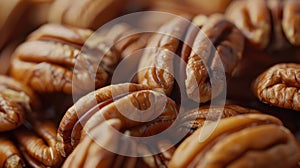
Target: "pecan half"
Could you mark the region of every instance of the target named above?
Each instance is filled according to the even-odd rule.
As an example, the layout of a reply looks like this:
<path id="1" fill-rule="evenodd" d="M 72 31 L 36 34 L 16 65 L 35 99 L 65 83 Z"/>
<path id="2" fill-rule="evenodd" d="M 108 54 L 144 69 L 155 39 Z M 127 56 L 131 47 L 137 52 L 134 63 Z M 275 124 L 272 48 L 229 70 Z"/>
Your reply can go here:
<path id="1" fill-rule="evenodd" d="M 275 65 L 267 70 L 257 77 L 253 84 L 253 92 L 262 102 L 276 106 L 295 110 L 300 111 L 300 75 L 299 77 L 300 71 L 300 65 L 298 64 L 288 63 L 290 64 L 279 64 Z"/>
<path id="2" fill-rule="evenodd" d="M 23 160 L 19 151 L 15 145 L 9 138 L 5 136 L 1 136 L 0 139 L 0 167 L 9 168 L 18 168 L 25 167 L 24 160 Z"/>
<path id="3" fill-rule="evenodd" d="M 57 166 L 61 164 L 62 158 L 58 151 L 56 151 L 56 127 L 53 122 L 47 121 L 38 121 L 35 119 L 28 123 L 26 127 L 22 127 L 14 131 L 13 133 L 24 155 L 27 159 L 29 164 L 33 163 L 34 164 L 38 164 L 46 166 Z"/>
<path id="4" fill-rule="evenodd" d="M 51 22 L 65 24 L 77 27 L 86 28 L 91 28 L 96 29 L 103 24 L 114 18 L 119 14 L 120 14 L 122 10 L 126 4 L 128 0 L 122 1 L 122 4 L 117 0 L 83 0 L 85 1 L 79 0 L 56 0 L 52 6 L 49 16 L 48 20 Z"/>
<path id="5" fill-rule="evenodd" d="M 299 12 L 300 8 L 300 2 L 296 0 L 288 0 L 285 2 L 285 6 L 283 8 L 283 19 L 282 23 L 283 29 L 287 38 L 292 45 L 299 46 L 300 44 L 300 25 L 299 27 L 300 21 L 300 16 Z"/>
<path id="6" fill-rule="evenodd" d="M 186 67 L 181 65 L 181 71 L 186 71 L 186 78 L 185 83 L 187 96 L 194 101 L 203 103 L 210 100 L 221 94 L 221 92 L 225 89 L 224 82 L 227 78 L 231 76 L 242 57 L 244 46 L 244 37 L 236 27 L 221 15 L 215 14 L 207 18 L 204 16 L 197 16 L 193 22 L 200 28 L 198 29 L 192 24 L 186 36 L 186 43 L 192 44 L 191 48 L 185 46 L 182 51 L 182 57 L 187 63 Z M 212 88 L 214 88 L 214 97 L 212 95 Z M 225 75 L 228 76 L 225 80 Z"/>
<path id="7" fill-rule="evenodd" d="M 60 151 L 63 156 L 67 156 L 73 149 L 71 142 L 71 136 L 73 129 L 75 125 L 81 130 L 82 128 L 80 118 L 91 117 L 98 109 L 103 107 L 112 102 L 114 98 L 119 95 L 123 95 L 140 90 L 144 90 L 148 88 L 142 85 L 127 83 L 123 83 L 125 84 L 112 85 L 104 87 L 92 92 L 78 100 L 73 106 L 68 109 L 61 121 L 57 133 L 57 141 L 58 139 L 57 147 L 58 151 Z"/>
<path id="8" fill-rule="evenodd" d="M 170 21 L 166 23 L 150 38 L 145 51 L 142 56 L 140 61 L 138 75 L 138 82 L 147 86 L 152 89 L 156 89 L 161 90 L 169 96 L 173 88 L 174 80 L 174 69 L 173 65 L 175 54 L 178 48 L 181 37 L 183 37 L 187 28 L 188 24 L 187 20 L 180 18 L 175 18 Z"/>
<path id="9" fill-rule="evenodd" d="M 178 121 L 177 125 L 178 129 L 176 130 L 181 131 L 187 132 L 190 134 L 189 135 L 199 128 L 203 126 L 205 121 L 214 121 L 218 119 L 219 117 L 222 118 L 227 118 L 239 115 L 253 113 L 260 113 L 259 111 L 242 107 L 237 105 L 225 105 L 224 107 L 212 106 L 203 106 L 199 108 L 180 113 L 178 116 Z"/>
<path id="10" fill-rule="evenodd" d="M 296 166 L 300 158 L 300 148 L 295 138 L 282 124 L 280 120 L 272 116 L 261 114 L 249 114 L 226 118 L 221 120 L 212 134 L 203 141 L 199 143 L 200 132 L 204 131 L 202 127 L 181 143 L 175 152 L 170 162 L 169 167 L 244 167 L 291 167 Z"/>

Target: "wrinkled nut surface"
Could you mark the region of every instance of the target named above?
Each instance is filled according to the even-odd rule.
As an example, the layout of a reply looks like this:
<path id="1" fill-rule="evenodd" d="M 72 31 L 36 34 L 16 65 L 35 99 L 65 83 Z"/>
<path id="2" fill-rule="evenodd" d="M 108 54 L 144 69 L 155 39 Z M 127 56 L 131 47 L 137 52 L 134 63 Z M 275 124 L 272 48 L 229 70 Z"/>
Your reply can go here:
<path id="1" fill-rule="evenodd" d="M 2 136 L 0 138 L 0 167 L 11 168 L 18 168 L 25 167 L 25 165 L 24 160 L 23 160 L 19 151 L 15 145 L 8 137 Z"/>
<path id="2" fill-rule="evenodd" d="M 283 21 L 282 23 L 283 29 L 290 43 L 296 46 L 299 46 L 300 44 L 300 16 L 299 12 L 300 8 L 300 2 L 296 0 L 287 0 L 283 9 Z"/>
<path id="3" fill-rule="evenodd" d="M 80 52 L 81 47 L 87 39 L 92 33 L 92 31 L 86 29 L 82 29 L 52 24 L 46 24 L 31 34 L 28 41 L 20 45 L 13 54 L 14 58 L 12 62 L 11 70 L 10 72 L 13 77 L 21 81 L 40 93 L 63 92 L 71 95 L 73 89 L 74 93 L 80 94 L 91 90 L 92 84 L 87 84 L 86 81 L 95 81 L 94 86 L 99 87 L 105 85 L 108 76 L 102 67 L 97 64 L 96 58 L 90 56 Z M 72 80 L 75 80 L 74 85 L 72 89 Z"/>
<path id="4" fill-rule="evenodd" d="M 177 167 L 255 167 L 276 167 L 280 168 L 296 166 L 300 158 L 300 149 L 294 136 L 290 132 L 289 130 L 282 126 L 282 124 L 280 120 L 272 116 L 261 114 L 248 114 L 222 119 L 212 134 L 208 137 L 203 142 L 199 142 L 200 131 L 204 131 L 201 128 L 196 131 L 189 137 L 183 141 L 176 150 L 170 162 L 169 166 L 170 168 Z"/>
<path id="5" fill-rule="evenodd" d="M 226 11 L 226 15 L 228 19 L 232 21 L 243 33 L 250 42 L 255 46 L 261 49 L 269 48 L 271 50 L 278 50 L 286 48 L 291 44 L 298 47 L 300 38 L 299 33 L 300 28 L 299 25 L 300 18 L 299 17 L 298 11 L 300 8 L 300 3 L 296 0 L 288 0 L 284 1 L 278 0 L 247 0 L 245 1 L 236 1 L 231 4 Z"/>
<path id="6" fill-rule="evenodd" d="M 177 122 L 178 131 L 184 131 L 184 132 L 188 131 L 189 135 L 195 131 L 199 128 L 203 126 L 205 121 L 216 121 L 220 115 L 222 119 L 223 118 L 227 118 L 239 115 L 249 114 L 256 113 L 260 113 L 259 111 L 252 109 L 245 108 L 238 105 L 225 105 L 224 107 L 212 106 L 204 106 L 181 113 L 178 116 L 178 124 Z"/>
<path id="7" fill-rule="evenodd" d="M 116 96 L 120 95 L 124 95 L 140 90 L 144 90 L 149 89 L 145 86 L 136 84 L 128 83 L 123 83 L 125 84 L 112 85 L 101 88 L 88 94 L 80 99 L 71 107 L 67 111 L 61 121 L 57 133 L 57 138 L 58 142 L 57 145 L 57 149 L 61 154 L 63 156 L 67 156 L 73 149 L 71 142 L 71 137 L 75 124 L 79 129 L 79 135 L 82 128 L 81 124 L 85 123 L 79 119 L 82 118 L 88 118 L 92 116 L 96 111 L 105 106 L 113 101 Z"/>
<path id="8" fill-rule="evenodd" d="M 28 160 L 29 165 L 30 163 L 42 165 L 47 167 L 58 166 L 62 163 L 62 158 L 58 151 L 56 151 L 56 129 L 55 124 L 49 121 L 37 121 L 36 119 L 31 122 L 31 123 L 30 122 L 32 129 L 26 128 L 25 126 L 18 129 L 13 132 L 13 134 L 17 140 L 18 144 L 27 160 Z"/>
<path id="9" fill-rule="evenodd" d="M 290 64 L 279 64 L 275 65 L 267 70 L 257 77 L 253 84 L 253 91 L 256 96 L 263 102 L 272 105 L 284 108 L 300 111 L 300 65 L 298 64 L 288 63 Z"/>
<path id="10" fill-rule="evenodd" d="M 48 21 L 56 23 L 65 24 L 77 27 L 97 29 L 98 28 L 105 23 L 114 18 L 119 14 L 120 14 L 122 10 L 126 4 L 128 0 L 122 1 L 122 4 L 117 0 L 60 0 L 56 0 L 52 6 L 49 16 Z"/>
<path id="11" fill-rule="evenodd" d="M 242 58 L 242 54 L 244 49 L 244 38 L 240 31 L 231 23 L 225 19 L 222 15 L 215 14 L 207 18 L 204 16 L 197 16 L 194 20 L 194 25 L 191 26 L 186 36 L 186 42 L 192 44 L 191 48 L 185 46 L 182 51 L 182 58 L 187 62 L 187 66 L 181 66 L 181 71 L 186 71 L 186 77 L 185 84 L 187 97 L 199 103 L 206 102 L 218 96 L 225 88 L 224 87 L 225 76 L 230 77 Z M 212 95 L 212 89 L 214 89 L 214 95 Z M 222 69 L 224 66 L 224 72 Z M 195 27 L 196 24 L 198 28 Z"/>
<path id="12" fill-rule="evenodd" d="M 173 64 L 175 55 L 179 45 L 181 37 L 183 37 L 187 28 L 188 24 L 187 20 L 180 18 L 175 18 L 161 26 L 157 32 L 150 38 L 143 54 L 140 61 L 138 75 L 138 82 L 147 86 L 152 89 L 161 90 L 169 96 L 173 88 L 174 80 L 174 69 Z"/>

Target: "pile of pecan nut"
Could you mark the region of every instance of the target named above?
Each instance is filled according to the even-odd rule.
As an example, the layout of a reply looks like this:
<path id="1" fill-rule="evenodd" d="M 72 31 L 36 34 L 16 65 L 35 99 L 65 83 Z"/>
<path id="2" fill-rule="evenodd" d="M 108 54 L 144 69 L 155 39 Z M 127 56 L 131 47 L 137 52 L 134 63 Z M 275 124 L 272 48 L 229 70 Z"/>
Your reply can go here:
<path id="1" fill-rule="evenodd" d="M 244 0 L 205 2 L 210 3 L 206 10 L 203 1 L 187 0 L 181 1 L 167 0 L 163 1 L 109 0 L 23 0 L 9 1 L 3 0 L 0 5 L 6 9 L 0 12 L 0 32 L 4 34 L 0 41 L 0 167 L 169 167 L 173 168 L 190 167 L 262 167 L 295 168 L 300 166 L 300 13 L 300 0 Z M 119 23 L 100 31 L 95 31 L 104 24 L 122 15 L 146 10 L 155 10 L 173 17 L 159 18 L 155 15 L 140 16 L 139 25 L 156 27 L 154 32 L 141 31 L 139 27 L 125 23 Z"/>

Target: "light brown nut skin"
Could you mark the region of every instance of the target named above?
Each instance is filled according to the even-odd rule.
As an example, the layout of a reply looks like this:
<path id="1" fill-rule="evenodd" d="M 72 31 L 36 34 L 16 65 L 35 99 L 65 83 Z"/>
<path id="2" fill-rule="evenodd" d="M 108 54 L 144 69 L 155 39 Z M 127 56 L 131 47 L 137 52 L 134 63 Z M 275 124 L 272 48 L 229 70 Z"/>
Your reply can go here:
<path id="1" fill-rule="evenodd" d="M 283 20 L 282 25 L 286 36 L 290 43 L 296 46 L 299 46 L 300 44 L 300 25 L 299 27 L 300 21 L 300 16 L 299 12 L 300 6 L 300 2 L 296 0 L 287 0 L 283 9 Z"/>
<path id="2" fill-rule="evenodd" d="M 83 117 L 94 107 L 98 105 L 99 108 L 104 106 L 111 102 L 114 97 L 118 95 L 127 94 L 131 92 L 136 92 L 134 91 L 149 89 L 145 86 L 136 84 L 128 83 L 123 83 L 125 84 L 112 85 L 101 88 L 95 91 L 88 94 L 80 99 L 71 107 L 67 111 L 61 121 L 57 133 L 57 139 L 58 141 L 57 146 L 57 150 L 61 152 L 62 156 L 67 156 L 73 149 L 71 142 L 71 136 L 74 126 L 76 125 L 82 129 L 80 122 L 78 122 L 81 117 Z M 94 115 L 91 114 L 87 116 Z"/>
<path id="3" fill-rule="evenodd" d="M 181 65 L 181 71 L 186 71 L 186 77 L 185 84 L 187 97 L 194 101 L 202 103 L 206 102 L 221 94 L 224 89 L 223 81 L 226 80 L 224 74 L 229 78 L 242 58 L 242 54 L 244 49 L 244 38 L 240 31 L 231 23 L 228 21 L 220 14 L 215 14 L 207 18 L 198 16 L 199 19 L 195 19 L 194 22 L 201 30 L 200 32 L 192 27 L 190 28 L 186 36 L 187 42 L 192 44 L 192 50 L 188 47 L 185 46 L 182 51 L 182 57 L 187 63 L 186 67 Z M 212 96 L 212 89 L 213 85 L 215 89 L 215 97 Z M 223 74 L 221 67 L 224 67 L 224 72 Z M 213 72 L 209 75 L 208 71 Z M 212 47 L 215 47 L 215 53 L 214 51 Z M 213 79 L 213 83 L 209 82 Z"/>
<path id="4" fill-rule="evenodd" d="M 47 167 L 48 166 L 52 167 L 53 166 L 57 166 L 61 164 L 62 160 L 62 158 L 58 151 L 56 151 L 56 129 L 55 124 L 49 121 L 37 121 L 37 119 L 31 121 L 31 125 L 32 129 L 26 128 L 27 127 L 22 127 L 14 131 L 13 134 L 14 135 L 19 146 L 25 154 L 27 158 L 35 161 L 29 161 L 29 163 L 38 163 Z"/>
<path id="5" fill-rule="evenodd" d="M 116 163 L 115 158 L 115 154 L 102 147 L 108 147 L 112 148 L 116 150 L 120 148 L 119 144 L 120 137 L 114 133 L 112 129 L 119 130 L 121 129 L 121 124 L 120 120 L 116 119 L 111 119 L 113 120 L 108 120 L 104 122 L 96 127 L 90 132 L 90 136 L 86 136 L 83 140 L 75 149 L 63 164 L 63 168 L 76 167 L 81 167 L 85 168 L 94 167 L 101 167 L 106 168 L 112 167 Z M 101 141 L 101 145 L 97 144 L 97 141 Z M 101 132 L 106 133 L 101 136 Z"/>
<path id="6" fill-rule="evenodd" d="M 287 64 L 281 63 L 283 64 L 278 64 L 273 66 L 267 70 L 257 77 L 253 84 L 253 91 L 256 96 L 263 102 L 272 105 L 284 108 L 300 111 L 300 92 L 299 94 L 300 86 L 300 65 L 292 63 Z"/>
<path id="7" fill-rule="evenodd" d="M 169 165 L 170 168 L 177 167 L 256 167 L 291 167 L 296 166 L 300 156 L 300 148 L 293 135 L 287 129 L 283 127 L 280 120 L 272 116 L 260 114 L 247 114 L 224 119 L 222 119 L 213 132 L 208 138 L 201 142 L 199 142 L 199 134 L 202 130 L 201 128 L 181 143 L 175 152 Z"/>
<path id="8" fill-rule="evenodd" d="M 106 82 L 108 75 L 101 66 L 98 66 L 96 59 L 87 54 L 80 52 L 80 49 L 86 39 L 91 35 L 92 31 L 85 29 L 86 30 L 70 27 L 66 27 L 59 25 L 50 24 L 42 27 L 36 31 L 30 36 L 28 41 L 20 45 L 13 54 L 14 60 L 13 58 L 10 74 L 16 79 L 21 81 L 32 88 L 36 91 L 42 93 L 62 92 L 70 94 L 74 91 L 74 93 L 79 94 L 85 93 L 91 89 L 91 84 L 86 84 L 86 81 L 95 81 L 95 86 L 98 87 L 103 86 Z M 72 79 L 75 83 L 72 89 Z M 91 69 L 87 70 L 87 65 Z"/>
<path id="9" fill-rule="evenodd" d="M 24 160 L 23 160 L 19 151 L 15 145 L 9 138 L 5 136 L 1 136 L 0 139 L 0 167 L 9 168 L 18 168 L 25 167 Z"/>
<path id="10" fill-rule="evenodd" d="M 245 1 L 238 1 L 234 2 L 227 8 L 226 13 L 227 18 L 233 22 L 243 33 L 250 42 L 255 46 L 262 49 L 267 47 L 269 43 L 271 34 L 271 18 L 268 7 L 267 6 L 267 2 L 264 0 L 247 0 Z"/>
<path id="11" fill-rule="evenodd" d="M 120 2 L 117 0 L 58 0 L 54 2 L 51 9 L 48 20 L 51 22 L 69 25 L 82 28 L 89 28 L 96 29 L 105 23 L 114 18 L 119 14 L 120 14 L 122 10 L 126 4 L 128 0 Z"/>
<path id="12" fill-rule="evenodd" d="M 2 132 L 12 130 L 18 127 L 24 123 L 25 119 L 25 115 L 26 111 L 25 110 L 21 105 L 16 103 L 16 102 L 11 101 L 5 97 L 3 97 L 0 93 L 0 132 Z"/>
<path id="13" fill-rule="evenodd" d="M 155 34 L 150 38 L 145 51 L 140 61 L 138 75 L 138 83 L 146 85 L 152 89 L 161 90 L 169 96 L 173 88 L 174 80 L 174 69 L 173 65 L 174 57 L 179 45 L 179 41 L 180 37 L 183 37 L 188 25 L 187 26 L 187 21 L 181 18 L 174 18 L 159 28 L 158 32 L 161 32 Z"/>
<path id="14" fill-rule="evenodd" d="M 245 108 L 241 106 L 237 105 L 225 105 L 224 107 L 212 106 L 204 106 L 181 113 L 178 116 L 178 131 L 188 131 L 190 136 L 194 131 L 203 126 L 205 121 L 213 121 L 217 119 L 220 114 L 221 114 L 221 118 L 227 118 L 239 115 L 249 114 L 256 113 L 260 113 L 259 111 L 252 109 Z"/>

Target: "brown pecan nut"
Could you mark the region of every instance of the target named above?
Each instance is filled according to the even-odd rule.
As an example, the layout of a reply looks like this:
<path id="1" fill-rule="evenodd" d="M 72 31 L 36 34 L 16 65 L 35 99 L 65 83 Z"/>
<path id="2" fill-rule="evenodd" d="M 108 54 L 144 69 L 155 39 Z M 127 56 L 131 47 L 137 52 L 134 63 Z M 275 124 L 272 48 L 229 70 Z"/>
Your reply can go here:
<path id="1" fill-rule="evenodd" d="M 173 88 L 174 80 L 174 69 L 173 65 L 175 54 L 178 48 L 181 37 L 183 37 L 189 23 L 185 19 L 179 18 L 175 18 L 170 21 L 166 23 L 162 26 L 159 29 L 149 40 L 144 53 L 140 61 L 138 75 L 138 82 L 147 86 L 152 89 L 156 89 L 161 90 L 169 96 Z"/>
<path id="2" fill-rule="evenodd" d="M 259 111 L 252 109 L 245 108 L 238 105 L 225 105 L 224 107 L 212 106 L 205 106 L 187 111 L 179 114 L 178 117 L 178 121 L 177 125 L 178 129 L 176 130 L 180 131 L 189 132 L 189 134 L 193 133 L 194 131 L 203 126 L 205 121 L 214 121 L 218 119 L 219 117 L 222 118 L 226 118 L 244 114 L 255 113 L 260 113 Z"/>
<path id="3" fill-rule="evenodd" d="M 105 87 L 101 88 L 93 92 L 92 92 L 78 100 L 73 106 L 68 109 L 61 121 L 57 132 L 57 140 L 58 138 L 57 148 L 63 156 L 67 156 L 71 152 L 73 148 L 71 144 L 71 136 L 74 126 L 76 125 L 82 129 L 79 119 L 83 117 L 89 117 L 94 114 L 93 109 L 95 109 L 94 111 L 112 102 L 114 97 L 119 95 L 123 95 L 140 90 L 144 90 L 148 88 L 142 85 L 126 83 L 117 85 L 112 85 Z"/>
<path id="4" fill-rule="evenodd" d="M 199 137 L 204 128 L 203 127 L 194 132 L 190 137 L 183 141 L 176 150 L 170 162 L 169 166 L 170 168 L 175 167 L 277 167 L 279 168 L 296 166 L 300 158 L 300 149 L 295 137 L 291 134 L 289 130 L 282 126 L 282 124 L 280 120 L 272 116 L 261 114 L 248 114 L 222 119 L 211 134 L 203 141 L 199 142 Z"/>
<path id="5" fill-rule="evenodd" d="M 300 7 L 300 2 L 296 0 L 287 0 L 286 2 L 285 0 L 285 5 L 283 8 L 283 13 L 282 15 L 283 19 L 282 23 L 283 29 L 287 38 L 292 45 L 299 46 L 300 44 L 300 25 L 299 27 L 300 21 L 300 17 L 299 13 Z"/>
<path id="6" fill-rule="evenodd" d="M 185 40 L 188 44 L 192 44 L 191 48 L 189 47 L 184 47 L 182 51 L 182 58 L 187 62 L 187 66 L 181 66 L 181 72 L 186 72 L 186 77 L 185 81 L 186 93 L 189 98 L 197 102 L 206 102 L 219 95 L 225 89 L 224 80 L 230 77 L 241 59 L 244 47 L 244 38 L 240 31 L 231 23 L 228 21 L 220 14 L 215 14 L 207 18 L 204 16 L 198 16 L 194 19 L 194 23 L 200 28 L 196 28 L 194 24 L 190 27 Z M 214 88 L 214 95 L 212 95 L 212 88 Z M 225 74 L 228 77 L 225 79 Z"/>
<path id="7" fill-rule="evenodd" d="M 257 77 L 253 84 L 253 91 L 256 96 L 263 102 L 269 104 L 280 107 L 300 111 L 300 72 L 300 65 L 291 63 L 287 64 L 279 64 L 275 65 L 267 70 Z"/>
<path id="8" fill-rule="evenodd" d="M 15 145 L 9 138 L 5 136 L 1 136 L 0 139 L 0 167 L 9 168 L 18 168 L 25 167 L 24 160 L 23 160 L 19 151 Z"/>
<path id="9" fill-rule="evenodd" d="M 86 28 L 91 28 L 96 29 L 100 26 L 117 16 L 122 10 L 126 4 L 128 0 L 120 2 L 117 0 L 60 0 L 56 0 L 52 6 L 49 16 L 48 20 L 51 22 L 65 24 L 77 27 Z"/>
<path id="10" fill-rule="evenodd" d="M 34 164 L 30 166 L 39 165 L 43 165 L 43 167 L 52 167 L 60 165 L 62 161 L 62 158 L 58 151 L 56 151 L 56 127 L 53 122 L 47 121 L 39 121 L 36 119 L 26 124 L 26 126 L 20 128 L 14 131 L 13 133 L 20 148 L 29 164 Z"/>
<path id="11" fill-rule="evenodd" d="M 112 167 L 116 164 L 115 155 L 113 152 L 106 150 L 107 148 L 117 150 L 121 147 L 120 145 L 124 146 L 126 144 L 119 144 L 120 138 L 112 129 L 121 130 L 121 121 L 117 119 L 106 120 L 104 123 L 97 125 L 90 133 L 90 136 L 86 136 L 83 140 L 75 149 L 63 164 L 63 167 L 67 168 L 72 167 L 100 167 L 107 168 Z M 101 132 L 106 133 L 100 136 L 99 135 Z"/>

